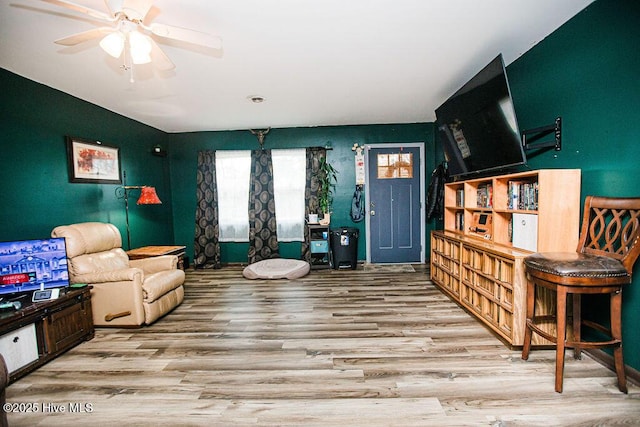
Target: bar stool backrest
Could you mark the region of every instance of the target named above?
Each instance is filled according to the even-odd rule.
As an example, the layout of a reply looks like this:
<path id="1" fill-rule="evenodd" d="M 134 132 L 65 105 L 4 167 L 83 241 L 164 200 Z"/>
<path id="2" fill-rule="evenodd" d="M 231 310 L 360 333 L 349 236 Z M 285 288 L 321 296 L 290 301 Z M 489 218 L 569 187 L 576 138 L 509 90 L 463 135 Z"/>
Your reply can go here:
<path id="1" fill-rule="evenodd" d="M 578 245 L 577 252 L 582 253 L 603 256 L 608 256 L 620 260 L 630 275 L 632 274 L 633 266 L 640 253 L 640 198 L 622 198 L 587 196 L 585 201 L 582 228 Z"/>

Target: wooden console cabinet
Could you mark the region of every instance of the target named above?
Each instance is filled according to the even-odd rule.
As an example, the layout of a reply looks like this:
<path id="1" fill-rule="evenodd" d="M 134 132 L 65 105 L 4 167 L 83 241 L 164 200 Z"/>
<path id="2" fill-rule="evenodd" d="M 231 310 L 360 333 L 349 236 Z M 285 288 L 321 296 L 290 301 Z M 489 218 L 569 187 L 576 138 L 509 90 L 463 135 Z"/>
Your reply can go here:
<path id="1" fill-rule="evenodd" d="M 92 339 L 94 335 L 94 327 L 92 318 L 90 286 L 78 289 L 70 288 L 62 293 L 58 299 L 35 303 L 25 299 L 20 310 L 0 313 L 0 352 L 3 356 L 9 371 L 10 383 L 32 371 L 83 341 Z"/>
<path id="2" fill-rule="evenodd" d="M 522 260 L 532 252 L 575 251 L 579 235 L 581 170 L 567 169 L 549 169 L 503 175 L 449 183 L 445 185 L 444 204 L 444 230 L 431 232 L 431 280 L 449 296 L 486 325 L 511 346 L 522 346 L 524 337 L 526 302 L 526 277 Z M 556 309 L 553 295 L 543 289 L 537 301 L 537 313 L 551 313 Z M 534 345 L 548 344 L 539 337 L 534 336 Z M 552 333 L 554 326 L 551 322 L 545 326 Z"/>

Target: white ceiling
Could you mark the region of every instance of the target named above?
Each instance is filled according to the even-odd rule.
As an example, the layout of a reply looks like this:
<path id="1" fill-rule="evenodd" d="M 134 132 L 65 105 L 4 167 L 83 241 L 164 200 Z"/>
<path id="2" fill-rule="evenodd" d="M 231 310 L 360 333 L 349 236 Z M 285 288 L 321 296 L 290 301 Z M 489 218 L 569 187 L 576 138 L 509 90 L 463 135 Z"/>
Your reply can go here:
<path id="1" fill-rule="evenodd" d="M 71 48 L 52 43 L 56 39 L 104 25 L 86 16 L 37 0 L 0 0 L 0 67 L 167 132 L 178 132 L 358 124 L 410 123 L 434 121 L 434 109 L 500 52 L 507 66 L 594 0 L 156 0 L 149 17 L 152 21 L 207 32 L 223 37 L 222 51 L 199 49 L 191 45 L 155 39 L 176 66 L 173 71 L 158 71 L 151 65 L 134 66 L 135 82 L 131 84 L 129 74 L 119 69 L 121 61 L 108 56 L 94 40 Z M 108 12 L 103 0 L 72 0 L 76 3 Z M 256 95 L 266 98 L 262 104 L 251 103 L 247 98 Z"/>

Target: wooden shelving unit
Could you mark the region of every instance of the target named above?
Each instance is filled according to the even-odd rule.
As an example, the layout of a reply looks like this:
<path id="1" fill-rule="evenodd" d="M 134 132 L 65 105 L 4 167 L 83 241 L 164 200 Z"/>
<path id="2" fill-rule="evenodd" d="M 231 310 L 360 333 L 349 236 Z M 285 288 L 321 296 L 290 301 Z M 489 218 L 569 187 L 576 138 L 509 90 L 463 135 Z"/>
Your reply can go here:
<path id="1" fill-rule="evenodd" d="M 524 338 L 526 299 L 526 278 L 522 259 L 533 252 L 574 251 L 578 242 L 580 209 L 580 169 L 548 169 L 454 182 L 445 185 L 445 202 L 444 230 L 431 232 L 431 278 L 443 291 L 480 320 L 511 346 L 521 346 Z M 537 312 L 551 312 L 555 309 L 553 296 L 542 291 Z M 546 344 L 539 339 L 534 344 Z M 552 331 L 553 323 L 546 326 Z M 517 187 L 518 193 L 512 194 Z M 517 199 L 523 203 L 514 203 Z"/>

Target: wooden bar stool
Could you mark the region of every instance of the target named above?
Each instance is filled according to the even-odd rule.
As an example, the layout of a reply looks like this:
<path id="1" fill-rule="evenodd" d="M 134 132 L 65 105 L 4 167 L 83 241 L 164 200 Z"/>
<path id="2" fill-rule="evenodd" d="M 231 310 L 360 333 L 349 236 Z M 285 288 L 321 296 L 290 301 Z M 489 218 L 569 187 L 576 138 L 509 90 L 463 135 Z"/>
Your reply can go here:
<path id="1" fill-rule="evenodd" d="M 527 292 L 526 323 L 522 359 L 528 360 L 533 332 L 556 344 L 555 392 L 562 393 L 565 348 L 574 348 L 574 358 L 580 358 L 582 348 L 594 348 L 613 347 L 615 368 L 619 389 L 627 394 L 626 376 L 623 359 L 621 322 L 622 286 L 631 283 L 633 266 L 640 253 L 640 198 L 615 198 L 588 196 L 585 201 L 582 226 L 577 251 L 569 253 L 537 253 L 525 258 L 524 263 L 528 279 Z M 610 328 L 581 318 L 581 294 L 610 294 Z M 536 285 L 556 292 L 556 315 L 535 316 L 535 297 Z M 608 335 L 605 341 L 581 341 L 581 326 L 588 327 Z M 573 305 L 573 338 L 567 339 L 567 297 L 571 297 Z M 539 325 L 555 319 L 557 332 L 555 336 L 543 330 Z"/>

